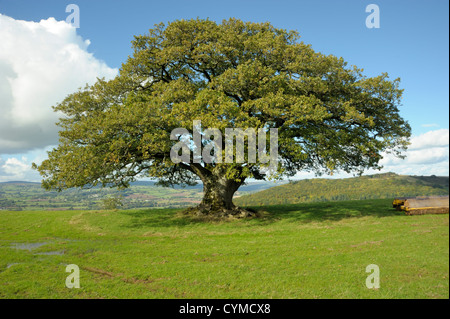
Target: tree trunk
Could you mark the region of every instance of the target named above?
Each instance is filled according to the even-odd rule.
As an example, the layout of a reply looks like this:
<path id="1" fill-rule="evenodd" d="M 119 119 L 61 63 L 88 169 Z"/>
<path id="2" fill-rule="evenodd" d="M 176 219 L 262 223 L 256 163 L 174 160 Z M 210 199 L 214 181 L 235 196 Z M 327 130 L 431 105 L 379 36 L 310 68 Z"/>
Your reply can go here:
<path id="1" fill-rule="evenodd" d="M 224 178 L 217 178 L 213 177 L 208 179 L 203 182 L 203 186 L 204 196 L 200 205 L 206 209 L 212 211 L 224 209 L 228 210 L 232 210 L 235 206 L 232 201 L 233 196 L 236 191 L 240 185 L 232 180 L 228 180 Z"/>
<path id="2" fill-rule="evenodd" d="M 240 218 L 245 217 L 256 216 L 256 212 L 240 208 L 234 205 L 232 200 L 234 194 L 242 184 L 244 182 L 237 182 L 226 178 L 222 176 L 211 175 L 207 177 L 202 176 L 204 196 L 201 203 L 196 207 L 189 208 L 186 212 L 191 215 L 216 217 L 220 218 L 225 217 L 235 217 Z"/>

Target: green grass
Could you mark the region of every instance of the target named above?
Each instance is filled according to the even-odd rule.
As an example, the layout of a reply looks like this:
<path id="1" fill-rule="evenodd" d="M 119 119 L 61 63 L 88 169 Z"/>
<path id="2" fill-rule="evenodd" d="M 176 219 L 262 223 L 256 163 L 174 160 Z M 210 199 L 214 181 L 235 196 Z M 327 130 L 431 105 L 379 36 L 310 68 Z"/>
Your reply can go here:
<path id="1" fill-rule="evenodd" d="M 406 216 L 392 209 L 390 199 L 259 207 L 267 213 L 262 219 L 214 222 L 191 219 L 180 216 L 179 210 L 171 209 L 102 211 L 68 211 L 52 212 L 44 211 L 0 212 L 0 298 L 295 298 L 449 298 L 449 215 Z M 68 289 L 65 285 L 67 263 L 80 266 L 80 289 Z M 380 288 L 375 290 L 366 288 L 366 267 L 371 263 L 380 267 Z M 46 243 L 30 250 L 18 249 L 15 244 Z M 64 254 L 46 254 L 57 251 Z"/>

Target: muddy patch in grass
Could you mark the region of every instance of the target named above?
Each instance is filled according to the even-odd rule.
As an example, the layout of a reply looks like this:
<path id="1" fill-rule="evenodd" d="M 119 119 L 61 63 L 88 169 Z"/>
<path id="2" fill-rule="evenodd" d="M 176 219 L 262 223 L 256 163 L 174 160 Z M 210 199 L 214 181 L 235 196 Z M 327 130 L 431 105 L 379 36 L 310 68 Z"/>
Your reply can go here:
<path id="1" fill-rule="evenodd" d="M 52 243 L 50 242 L 35 242 L 33 243 L 12 243 L 10 247 L 11 249 L 22 250 L 27 250 L 27 251 L 31 252 L 43 246 Z M 65 254 L 65 250 L 56 250 L 55 251 L 39 252 L 33 254 L 35 255 L 63 255 Z"/>
<path id="2" fill-rule="evenodd" d="M 11 246 L 12 249 L 25 250 L 31 251 L 47 244 L 49 244 L 49 242 L 37 242 L 35 243 L 12 243 Z"/>

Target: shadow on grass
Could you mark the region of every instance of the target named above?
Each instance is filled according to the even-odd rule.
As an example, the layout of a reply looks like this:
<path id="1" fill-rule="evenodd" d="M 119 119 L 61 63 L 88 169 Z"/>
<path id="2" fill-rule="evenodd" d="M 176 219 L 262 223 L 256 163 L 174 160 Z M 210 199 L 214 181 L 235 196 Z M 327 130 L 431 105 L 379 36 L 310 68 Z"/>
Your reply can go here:
<path id="1" fill-rule="evenodd" d="M 202 221 L 192 219 L 188 218 L 184 218 L 180 217 L 180 212 L 186 208 L 182 208 L 178 209 L 145 209 L 137 211 L 121 211 L 121 214 L 128 216 L 133 218 L 130 223 L 125 226 L 128 228 L 133 228 L 156 227 L 181 227 L 194 224 L 202 223 Z"/>
<path id="2" fill-rule="evenodd" d="M 392 208 L 392 199 L 382 199 L 380 200 L 367 200 L 353 201 L 331 202 L 309 203 L 255 207 L 254 205 L 250 207 L 263 213 L 263 217 L 250 219 L 240 221 L 259 224 L 268 224 L 282 220 L 305 223 L 313 222 L 332 221 L 337 221 L 348 218 L 356 218 L 370 216 L 381 218 L 392 216 L 406 216 L 402 213 Z M 147 209 L 149 210 L 129 211 L 122 211 L 121 214 L 127 215 L 133 218 L 131 223 L 126 226 L 131 228 L 152 227 L 182 227 L 195 224 L 213 224 L 218 222 L 216 221 L 198 219 L 181 215 L 180 212 L 184 209 Z M 226 220 L 221 222 L 227 222 Z"/>
<path id="3" fill-rule="evenodd" d="M 288 220 L 300 222 L 307 222 L 336 221 L 348 218 L 355 218 L 369 216 L 377 217 L 379 218 L 393 216 L 405 216 L 404 213 L 397 211 L 392 207 L 392 199 L 379 199 L 375 200 L 363 200 L 332 202 L 308 203 L 299 204 L 253 207 L 252 208 L 261 210 L 267 212 L 265 219 L 269 221 L 280 220 Z"/>

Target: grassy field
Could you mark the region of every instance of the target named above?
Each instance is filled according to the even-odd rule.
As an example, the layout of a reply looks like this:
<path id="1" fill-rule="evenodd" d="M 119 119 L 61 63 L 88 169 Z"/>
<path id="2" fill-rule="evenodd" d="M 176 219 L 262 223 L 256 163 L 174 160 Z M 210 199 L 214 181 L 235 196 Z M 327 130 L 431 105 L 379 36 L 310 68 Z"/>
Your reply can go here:
<path id="1" fill-rule="evenodd" d="M 390 199 L 259 207 L 266 212 L 265 218 L 216 222 L 191 219 L 182 216 L 174 209 L 99 211 L 44 211 L 0 212 L 0 298 L 295 298 L 449 298 L 449 215 L 406 216 L 392 209 Z M 67 264 L 77 264 L 80 269 L 80 289 L 65 287 Z M 380 270 L 380 289 L 366 288 L 366 267 L 370 264 L 377 264 Z"/>

